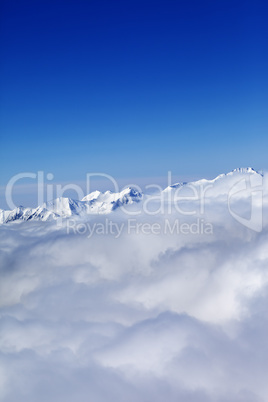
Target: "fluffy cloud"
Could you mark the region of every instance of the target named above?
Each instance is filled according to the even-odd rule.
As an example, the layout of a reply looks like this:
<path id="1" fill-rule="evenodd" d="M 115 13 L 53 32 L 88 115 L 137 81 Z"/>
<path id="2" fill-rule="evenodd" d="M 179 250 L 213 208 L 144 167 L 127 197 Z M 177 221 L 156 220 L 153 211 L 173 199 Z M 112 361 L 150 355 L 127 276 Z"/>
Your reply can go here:
<path id="1" fill-rule="evenodd" d="M 266 309 L 268 298 L 268 227 L 265 221 L 263 231 L 258 233 L 244 227 L 227 214 L 225 207 L 215 201 L 206 212 L 206 220 L 213 223 L 213 234 L 164 234 L 129 233 L 125 229 L 118 239 L 111 234 L 102 235 L 95 233 L 89 238 L 87 234 L 67 233 L 66 221 L 62 228 L 50 222 L 27 222 L 0 227 L 1 250 L 0 317 L 0 395 L 3 402 L 70 401 L 164 401 L 182 401 L 255 402 L 267 400 L 268 390 L 266 374 L 268 370 L 267 332 L 268 324 Z M 165 217 L 156 216 L 148 217 L 137 217 L 139 223 L 163 223 Z M 118 212 L 113 215 L 114 223 L 122 223 L 127 219 Z M 105 223 L 106 217 L 93 218 L 89 223 Z M 181 220 L 190 223 L 195 219 L 183 216 Z"/>

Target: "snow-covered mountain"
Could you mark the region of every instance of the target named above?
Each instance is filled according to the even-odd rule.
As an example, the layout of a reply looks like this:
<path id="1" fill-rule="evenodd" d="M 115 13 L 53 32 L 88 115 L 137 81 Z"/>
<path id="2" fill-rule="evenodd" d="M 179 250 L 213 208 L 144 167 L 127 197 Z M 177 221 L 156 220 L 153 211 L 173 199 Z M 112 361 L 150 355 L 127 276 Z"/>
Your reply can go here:
<path id="1" fill-rule="evenodd" d="M 239 183 L 245 182 L 250 188 L 261 185 L 263 174 L 257 171 L 250 167 L 247 168 L 238 168 L 226 174 L 220 174 L 215 178 L 210 180 L 206 179 L 202 179 L 197 181 L 191 182 L 187 182 L 177 183 L 173 185 L 167 187 L 163 192 L 167 194 L 171 193 L 175 196 L 181 196 L 188 193 L 189 195 L 189 190 L 198 190 L 199 192 L 204 191 L 204 194 L 208 197 L 218 197 L 223 195 L 227 195 L 232 188 Z"/>
<path id="2" fill-rule="evenodd" d="M 129 187 L 120 192 L 116 193 L 109 191 L 103 193 L 99 191 L 95 191 L 87 195 L 80 201 L 62 197 L 55 199 L 35 208 L 25 208 L 20 206 L 11 211 L 0 210 L 0 224 L 18 221 L 41 220 L 41 221 L 54 220 L 59 218 L 78 217 L 85 217 L 89 215 L 108 214 L 116 209 L 126 205 L 141 202 L 144 195 L 133 188 Z M 177 196 L 189 195 L 189 189 L 198 189 L 201 194 L 200 188 L 206 193 L 206 197 L 212 198 L 226 196 L 236 184 L 243 181 L 251 186 L 259 186 L 262 180 L 263 175 L 252 168 L 240 168 L 226 174 L 222 174 L 211 180 L 202 179 L 194 182 L 189 182 L 177 183 L 166 188 L 162 191 L 164 198 L 169 197 L 175 200 Z"/>
<path id="3" fill-rule="evenodd" d="M 142 194 L 136 190 L 130 187 L 129 187 L 118 193 L 114 193 L 110 191 L 107 191 L 103 193 L 96 191 L 86 196 L 82 199 L 82 202 L 87 202 L 88 205 L 90 205 L 90 210 L 93 212 L 97 212 L 102 211 L 106 213 L 111 211 L 125 204 L 131 204 L 134 202 L 139 202 L 142 198 Z"/>
<path id="4" fill-rule="evenodd" d="M 20 206 L 11 211 L 0 210 L 0 224 L 16 221 L 43 220 L 44 221 L 60 218 L 67 218 L 73 216 L 77 216 L 82 217 L 91 214 L 107 214 L 124 205 L 131 204 L 141 201 L 143 194 L 132 188 L 129 187 L 120 192 L 114 193 L 108 190 L 104 193 L 97 191 L 91 193 L 84 197 L 81 201 L 63 197 L 55 199 L 35 208 L 25 208 Z"/>

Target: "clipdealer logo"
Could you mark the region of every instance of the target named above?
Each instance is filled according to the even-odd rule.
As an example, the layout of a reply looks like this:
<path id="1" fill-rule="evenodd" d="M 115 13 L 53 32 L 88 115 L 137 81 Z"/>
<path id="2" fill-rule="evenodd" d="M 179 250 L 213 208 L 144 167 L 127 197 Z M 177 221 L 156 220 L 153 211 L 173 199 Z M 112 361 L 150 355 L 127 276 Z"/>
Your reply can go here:
<path id="1" fill-rule="evenodd" d="M 185 185 L 172 185 L 172 179 L 171 172 L 168 172 L 167 183 L 167 187 L 162 188 L 159 184 L 149 184 L 145 186 L 144 194 L 137 184 L 127 184 L 121 191 L 127 188 L 134 188 L 139 196 L 136 197 L 136 207 L 131 209 L 128 203 L 120 202 L 120 209 L 126 216 L 135 216 L 139 215 L 148 216 L 160 216 L 178 214 L 181 216 L 206 217 L 206 213 L 210 207 L 211 196 L 210 189 L 213 193 L 214 185 L 214 181 L 204 180 L 199 182 L 187 183 Z M 13 193 L 20 180 L 24 180 L 33 179 L 37 194 L 37 198 L 38 205 L 46 207 L 46 203 L 59 198 L 65 197 L 66 192 L 70 191 L 75 194 L 75 200 L 83 200 L 86 195 L 92 192 L 97 179 L 104 180 L 109 183 L 108 187 L 113 189 L 113 193 L 108 191 L 109 195 L 110 203 L 116 202 L 116 197 L 120 197 L 120 189 L 117 181 L 110 175 L 103 173 L 87 173 L 86 178 L 86 194 L 82 186 L 75 183 L 61 184 L 57 184 L 53 182 L 54 176 L 52 173 L 45 174 L 42 170 L 36 173 L 30 172 L 19 173 L 11 178 L 6 186 L 5 193 L 6 203 L 11 211 L 17 208 L 13 200 Z M 224 207 L 233 219 L 245 227 L 257 232 L 261 232 L 263 227 L 263 175 L 251 172 L 243 177 L 237 175 L 237 181 L 227 188 L 224 194 L 224 201 L 220 201 Z M 57 221 L 58 227 L 66 216 L 60 213 Z M 95 215 L 105 212 L 105 208 L 98 211 L 96 207 L 95 211 Z M 218 202 L 217 198 L 213 196 L 214 203 Z M 245 216 L 245 210 L 247 214 L 250 209 L 250 214 Z M 84 201 L 76 201 L 82 204 Z M 187 193 L 183 192 L 186 187 Z"/>

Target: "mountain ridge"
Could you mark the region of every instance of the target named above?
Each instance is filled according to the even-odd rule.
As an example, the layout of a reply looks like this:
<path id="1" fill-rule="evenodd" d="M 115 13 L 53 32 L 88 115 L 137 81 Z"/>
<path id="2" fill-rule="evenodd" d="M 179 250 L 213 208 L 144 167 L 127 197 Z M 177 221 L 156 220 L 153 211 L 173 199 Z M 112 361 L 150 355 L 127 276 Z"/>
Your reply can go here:
<path id="1" fill-rule="evenodd" d="M 90 193 L 80 200 L 76 200 L 66 197 L 60 197 L 44 203 L 36 208 L 31 208 L 20 206 L 12 210 L 4 210 L 0 209 L 0 224 L 6 224 L 11 222 L 20 221 L 40 220 L 42 221 L 55 220 L 59 218 L 79 217 L 83 217 L 91 215 L 108 214 L 124 205 L 129 205 L 143 201 L 144 193 L 138 191 L 132 187 L 128 187 L 119 192 L 113 192 L 109 191 L 101 192 L 97 190 Z M 237 177 L 241 177 L 247 179 L 251 177 L 263 177 L 263 174 L 250 167 L 245 168 L 237 168 L 228 173 L 217 175 L 213 180 L 203 179 L 191 182 L 186 182 L 176 183 L 164 189 L 161 193 L 165 194 L 171 191 L 179 190 L 183 187 L 198 186 L 203 186 L 204 184 L 215 185 L 214 192 L 214 196 L 228 192 L 228 188 L 234 183 Z"/>

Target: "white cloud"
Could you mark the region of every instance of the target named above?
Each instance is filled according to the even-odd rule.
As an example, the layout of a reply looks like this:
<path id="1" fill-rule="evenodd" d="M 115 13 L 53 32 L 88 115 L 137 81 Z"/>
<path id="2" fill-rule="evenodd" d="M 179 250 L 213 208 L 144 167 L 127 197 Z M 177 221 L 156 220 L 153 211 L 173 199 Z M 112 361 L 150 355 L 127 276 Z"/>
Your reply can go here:
<path id="1" fill-rule="evenodd" d="M 28 222 L 0 227 L 1 254 L 0 365 L 0 395 L 3 402 L 76 401 L 164 401 L 263 402 L 267 400 L 268 390 L 266 375 L 268 368 L 267 337 L 268 324 L 266 310 L 268 298 L 268 229 L 266 221 L 262 233 L 256 233 L 242 226 L 230 217 L 219 203 L 214 202 L 206 213 L 206 219 L 214 224 L 213 235 L 139 235 L 123 233 L 117 240 L 112 235 L 101 236 L 95 234 L 89 239 L 85 236 L 66 234 L 65 228 L 57 228 L 54 223 Z M 164 218 L 151 217 L 149 221 L 163 222 Z M 122 216 L 116 213 L 114 219 L 121 222 Z M 148 222 L 148 217 L 139 217 L 140 222 Z"/>

